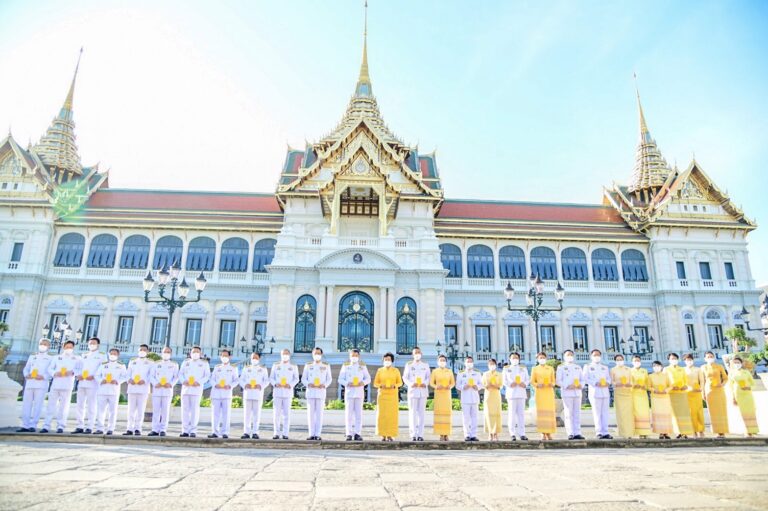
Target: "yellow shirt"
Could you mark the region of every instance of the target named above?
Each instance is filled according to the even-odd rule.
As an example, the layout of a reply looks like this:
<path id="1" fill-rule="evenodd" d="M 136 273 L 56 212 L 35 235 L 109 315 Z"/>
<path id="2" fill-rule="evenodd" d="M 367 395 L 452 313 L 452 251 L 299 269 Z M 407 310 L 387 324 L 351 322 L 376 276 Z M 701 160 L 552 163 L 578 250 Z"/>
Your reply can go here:
<path id="1" fill-rule="evenodd" d="M 676 393 L 687 392 L 687 376 L 685 371 L 682 367 L 669 365 L 663 369 L 663 373 L 668 377 L 669 381 L 670 393 Z"/>
<path id="2" fill-rule="evenodd" d="M 704 377 L 702 372 L 700 368 L 694 366 L 690 367 L 686 367 L 685 370 L 687 377 L 687 384 L 690 392 L 700 392 L 704 385 Z"/>

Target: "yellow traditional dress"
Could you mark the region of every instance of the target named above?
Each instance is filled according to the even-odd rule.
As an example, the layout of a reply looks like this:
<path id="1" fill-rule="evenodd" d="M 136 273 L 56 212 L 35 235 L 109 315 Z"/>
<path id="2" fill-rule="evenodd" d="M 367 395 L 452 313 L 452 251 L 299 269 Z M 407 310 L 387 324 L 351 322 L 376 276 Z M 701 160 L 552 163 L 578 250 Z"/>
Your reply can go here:
<path id="1" fill-rule="evenodd" d="M 703 395 L 702 390 L 704 386 L 704 381 L 702 372 L 700 368 L 694 366 L 685 368 L 687 378 L 688 392 L 688 400 L 694 433 L 703 433 L 705 429 L 703 402 Z"/>
<path id="2" fill-rule="evenodd" d="M 610 373 L 611 381 L 614 388 L 614 403 L 617 426 L 619 436 L 627 438 L 632 437 L 635 429 L 633 403 L 632 377 L 630 368 L 624 366 L 611 368 Z"/>
<path id="3" fill-rule="evenodd" d="M 383 437 L 397 437 L 399 433 L 399 388 L 403 384 L 400 372 L 397 368 L 392 366 L 388 368 L 384 367 L 379 368 L 375 376 L 374 383 L 374 387 L 379 389 L 377 399 L 377 417 L 376 434 Z M 395 384 L 396 388 L 383 389 L 384 384 L 389 387 Z"/>
<path id="4" fill-rule="evenodd" d="M 687 377 L 684 368 L 677 366 L 668 366 L 664 368 L 663 373 L 669 378 L 669 397 L 671 402 L 674 431 L 676 435 L 693 435 L 694 432 L 691 417 L 688 399 Z"/>
<path id="5" fill-rule="evenodd" d="M 648 436 L 651 432 L 651 414 L 649 404 L 647 387 L 649 379 L 647 369 L 641 368 L 631 368 L 632 397 L 634 426 L 634 434 L 640 436 Z"/>
<path id="6" fill-rule="evenodd" d="M 724 386 L 725 387 L 728 377 L 724 367 L 716 363 L 704 365 L 701 369 L 704 382 L 704 395 L 707 405 L 707 409 L 709 413 L 712 433 L 719 434 L 727 434 L 729 431 L 727 406 Z"/>
<path id="7" fill-rule="evenodd" d="M 436 435 L 447 436 L 451 434 L 452 424 L 452 407 L 451 390 L 455 385 L 455 380 L 453 372 L 447 368 L 436 368 L 431 372 L 430 379 L 430 385 L 434 390 L 434 412 L 433 430 Z M 448 387 L 448 389 L 437 390 L 436 386 Z"/>
<path id="8" fill-rule="evenodd" d="M 754 384 L 754 380 L 749 370 L 742 368 L 738 370 L 732 370 L 730 380 L 731 389 L 741 414 L 747 433 L 754 434 L 758 434 L 758 428 L 755 405 L 751 389 Z"/>
<path id="9" fill-rule="evenodd" d="M 537 431 L 540 433 L 551 434 L 556 432 L 556 415 L 554 385 L 555 381 L 555 371 L 551 366 L 545 365 L 537 365 L 532 369 L 530 378 L 531 388 L 535 391 L 536 421 Z M 543 388 L 538 388 L 539 383 L 546 386 Z"/>
<path id="10" fill-rule="evenodd" d="M 494 370 L 483 373 L 482 382 L 484 389 L 484 430 L 490 434 L 499 434 L 502 430 L 502 406 L 500 389 L 488 389 L 489 385 L 501 387 L 502 374 Z"/>
<path id="11" fill-rule="evenodd" d="M 668 375 L 663 373 L 651 373 L 648 378 L 648 389 L 651 393 L 652 428 L 654 433 L 669 435 L 673 433 L 672 416 L 672 408 L 669 394 L 666 391 L 670 387 Z"/>

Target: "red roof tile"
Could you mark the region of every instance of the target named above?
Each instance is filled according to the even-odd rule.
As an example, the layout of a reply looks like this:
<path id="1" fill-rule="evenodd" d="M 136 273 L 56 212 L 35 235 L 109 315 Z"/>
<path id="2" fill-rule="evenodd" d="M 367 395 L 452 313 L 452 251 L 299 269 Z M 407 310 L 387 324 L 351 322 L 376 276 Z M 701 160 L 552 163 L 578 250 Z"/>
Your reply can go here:
<path id="1" fill-rule="evenodd" d="M 249 194 L 227 193 L 193 192 L 178 192 L 143 190 L 127 190 L 110 189 L 96 191 L 88 201 L 86 208 L 119 208 L 130 209 L 181 210 L 235 211 L 270 213 L 282 213 L 274 195 L 270 194 Z"/>
<path id="2" fill-rule="evenodd" d="M 602 223 L 625 224 L 624 220 L 616 210 L 609 207 L 597 205 L 553 204 L 541 203 L 523 203 L 484 201 L 468 201 L 446 200 L 442 206 L 438 216 L 440 220 L 452 218 L 520 221 Z"/>

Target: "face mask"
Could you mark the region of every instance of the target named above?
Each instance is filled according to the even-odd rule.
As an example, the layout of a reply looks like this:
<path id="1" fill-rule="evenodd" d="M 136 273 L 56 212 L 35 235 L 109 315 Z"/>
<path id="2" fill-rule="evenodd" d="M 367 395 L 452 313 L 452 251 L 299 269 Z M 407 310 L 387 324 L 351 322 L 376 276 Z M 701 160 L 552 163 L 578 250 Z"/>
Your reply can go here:
<path id="1" fill-rule="evenodd" d="M 284 354 L 281 355 L 281 360 L 284 362 L 288 362 L 290 359 L 290 355 Z"/>
<path id="2" fill-rule="evenodd" d="M 197 352 L 192 352 L 190 356 L 192 360 L 199 360 L 201 355 Z"/>
<path id="3" fill-rule="evenodd" d="M 228 364 L 230 359 L 229 357 L 224 356 L 220 358 L 222 363 L 224 364 Z"/>
<path id="4" fill-rule="evenodd" d="M 732 365 L 735 370 L 740 370 L 742 368 L 742 364 L 736 363 Z"/>
<path id="5" fill-rule="evenodd" d="M 147 352 L 145 351 L 139 351 L 138 353 L 138 357 L 141 358 L 145 358 L 147 356 Z"/>
<path id="6" fill-rule="evenodd" d="M 679 362 L 678 359 L 669 359 L 669 364 L 672 366 L 677 366 Z"/>
<path id="7" fill-rule="evenodd" d="M 601 361 L 601 356 L 592 356 L 591 359 L 593 363 L 600 363 Z"/>
<path id="8" fill-rule="evenodd" d="M 389 367 L 393 364 L 392 363 L 390 360 L 387 360 L 383 361 L 383 366 L 388 368 Z"/>
<path id="9" fill-rule="evenodd" d="M 89 343 L 88 347 L 90 351 L 95 351 L 97 350 L 99 345 L 94 343 L 90 344 Z"/>
<path id="10" fill-rule="evenodd" d="M 446 361 L 441 361 L 443 360 L 439 361 L 438 362 L 438 366 L 441 368 L 445 368 L 447 364 Z"/>
<path id="11" fill-rule="evenodd" d="M 661 373 L 662 369 L 662 368 L 658 366 L 654 366 L 653 368 L 653 372 L 656 373 Z"/>
<path id="12" fill-rule="evenodd" d="M 109 355 L 109 360 L 112 362 L 116 362 L 118 359 L 118 355 Z"/>
<path id="13" fill-rule="evenodd" d="M 713 364 L 715 359 L 711 357 L 706 357 L 705 360 L 707 364 Z"/>
<path id="14" fill-rule="evenodd" d="M 537 360 L 537 361 L 539 365 L 544 365 L 546 363 L 546 359 L 542 358 L 540 359 Z"/>
<path id="15" fill-rule="evenodd" d="M 251 360 L 251 364 L 253 365 L 257 365 L 259 364 L 260 360 L 259 358 L 252 358 Z"/>
<path id="16" fill-rule="evenodd" d="M 497 367 L 497 366 L 492 364 L 488 366 L 489 371 L 495 371 Z"/>
<path id="17" fill-rule="evenodd" d="M 171 353 L 162 353 L 162 355 L 161 356 L 164 361 L 166 361 L 170 360 L 171 356 Z"/>
<path id="18" fill-rule="evenodd" d="M 642 364 L 641 361 L 635 361 L 634 360 L 633 365 L 635 368 L 640 368 Z"/>
<path id="19" fill-rule="evenodd" d="M 314 354 L 313 357 L 313 359 L 317 362 L 321 361 L 322 357 L 322 355 L 320 354 Z"/>
<path id="20" fill-rule="evenodd" d="M 466 368 L 470 370 L 473 369 L 474 365 L 473 362 L 466 362 L 465 365 Z"/>
<path id="21" fill-rule="evenodd" d="M 350 357 L 350 359 L 351 363 L 355 364 L 359 362 L 359 357 L 355 356 L 356 357 Z"/>
<path id="22" fill-rule="evenodd" d="M 69 356 L 73 354 L 74 350 L 75 349 L 69 348 L 65 349 L 64 348 L 63 353 L 64 355 Z"/>
<path id="23" fill-rule="evenodd" d="M 510 363 L 512 366 L 516 366 L 519 365 L 519 359 L 513 358 L 515 359 L 510 359 Z"/>
<path id="24" fill-rule="evenodd" d="M 694 361 L 692 360 L 686 360 L 685 363 L 687 367 L 693 367 L 694 363 Z"/>
<path id="25" fill-rule="evenodd" d="M 565 362 L 568 363 L 572 363 L 574 360 L 574 356 L 570 355 L 568 355 L 564 357 Z"/>
<path id="26" fill-rule="evenodd" d="M 418 354 L 414 354 L 413 357 L 414 361 L 420 361 L 422 355 L 417 353 Z"/>
<path id="27" fill-rule="evenodd" d="M 617 360 L 616 362 L 616 366 L 619 367 L 623 367 L 625 365 L 625 361 L 623 360 Z"/>
<path id="28" fill-rule="evenodd" d="M 38 348 L 40 353 L 44 353 L 48 351 L 49 347 L 46 345 L 40 344 Z"/>

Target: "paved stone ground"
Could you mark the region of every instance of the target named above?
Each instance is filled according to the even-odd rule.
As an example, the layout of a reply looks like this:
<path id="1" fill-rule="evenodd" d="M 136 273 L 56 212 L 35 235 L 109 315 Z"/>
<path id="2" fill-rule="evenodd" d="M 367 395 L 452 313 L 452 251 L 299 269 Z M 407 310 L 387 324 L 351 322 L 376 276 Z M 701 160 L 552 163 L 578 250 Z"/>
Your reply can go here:
<path id="1" fill-rule="evenodd" d="M 507 451 L 460 451 L 456 452 L 416 451 L 379 452 L 206 449 L 136 446 L 91 446 L 39 443 L 5 442 L 0 443 L 0 509 L 188 510 L 206 509 L 235 510 L 416 510 L 420 509 L 493 510 L 607 510 L 704 509 L 709 510 L 768 509 L 768 447 L 690 448 L 521 452 Z"/>

